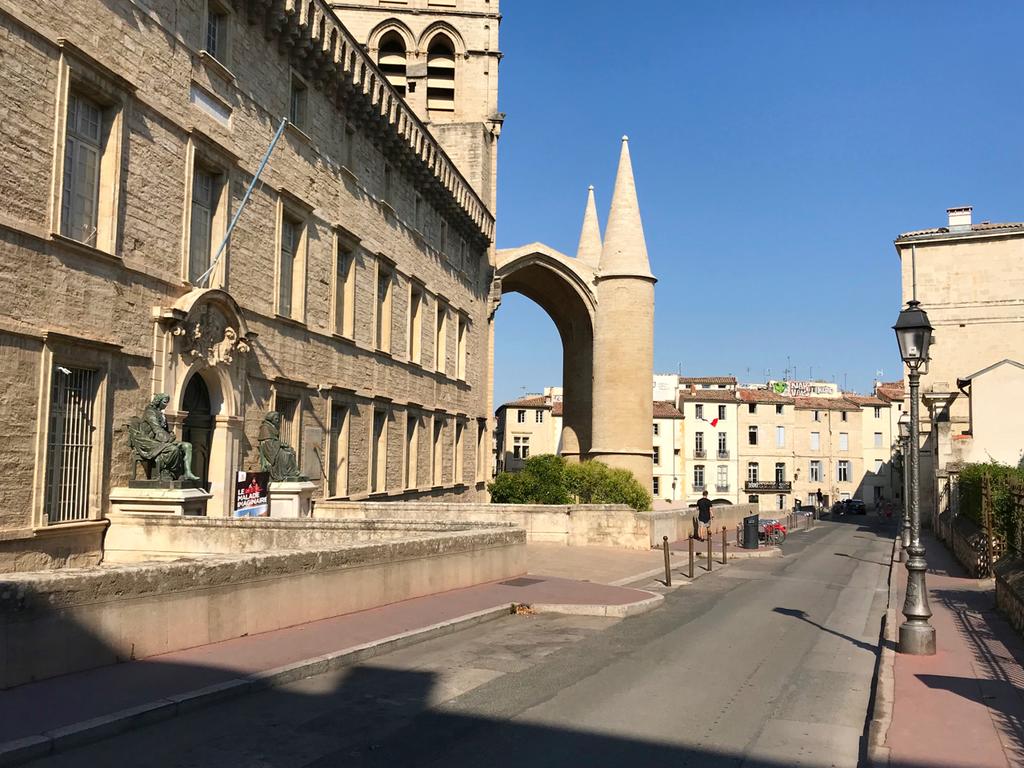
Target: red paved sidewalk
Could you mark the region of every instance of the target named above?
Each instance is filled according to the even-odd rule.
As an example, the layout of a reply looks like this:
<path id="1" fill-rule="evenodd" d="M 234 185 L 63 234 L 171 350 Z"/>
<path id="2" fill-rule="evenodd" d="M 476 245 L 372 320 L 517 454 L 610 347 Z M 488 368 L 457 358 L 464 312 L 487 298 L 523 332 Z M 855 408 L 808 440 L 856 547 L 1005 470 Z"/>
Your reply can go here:
<path id="1" fill-rule="evenodd" d="M 32 683 L 0 692 L 0 743 L 43 734 L 69 725 L 292 664 L 424 629 L 483 611 L 517 603 L 535 604 L 624 606 L 652 599 L 651 592 L 541 576 L 531 576 L 437 594 L 298 626 Z"/>
<path id="2" fill-rule="evenodd" d="M 884 745 L 890 748 L 890 766 L 928 766 L 934 768 L 998 768 L 1024 764 L 1024 641 L 995 610 L 992 583 L 968 578 L 943 545 L 930 537 L 926 537 L 927 581 L 932 618 L 937 635 L 937 654 L 933 657 L 918 657 L 895 654 L 893 716 Z M 906 568 L 897 563 L 898 597 L 896 605 L 900 622 L 906 583 Z"/>

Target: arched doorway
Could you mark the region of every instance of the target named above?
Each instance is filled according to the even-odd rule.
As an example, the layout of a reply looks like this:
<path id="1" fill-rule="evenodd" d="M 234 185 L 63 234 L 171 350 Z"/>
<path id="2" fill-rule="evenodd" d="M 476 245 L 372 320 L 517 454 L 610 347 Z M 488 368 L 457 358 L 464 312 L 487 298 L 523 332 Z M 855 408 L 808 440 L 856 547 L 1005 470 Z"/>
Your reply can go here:
<path id="1" fill-rule="evenodd" d="M 182 410 L 185 415 L 182 425 L 182 439 L 192 444 L 193 449 L 192 460 L 192 472 L 201 478 L 203 488 L 210 490 L 209 474 L 210 458 L 213 441 L 214 421 L 209 390 L 202 376 L 197 373 L 192 375 L 185 389 L 182 401 Z"/>

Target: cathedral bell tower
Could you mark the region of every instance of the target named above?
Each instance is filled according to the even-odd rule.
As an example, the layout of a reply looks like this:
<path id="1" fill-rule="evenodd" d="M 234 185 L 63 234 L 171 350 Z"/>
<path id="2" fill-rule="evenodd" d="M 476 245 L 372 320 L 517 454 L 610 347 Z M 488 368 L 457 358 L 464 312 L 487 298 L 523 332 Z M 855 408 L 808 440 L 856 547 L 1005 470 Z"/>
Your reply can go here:
<path id="1" fill-rule="evenodd" d="M 344 25 L 364 46 L 389 80 L 426 125 L 489 209 L 495 214 L 497 143 L 504 115 L 498 112 L 498 67 L 502 56 L 498 48 L 499 0 L 391 0 L 385 3 L 332 0 L 331 6 Z"/>

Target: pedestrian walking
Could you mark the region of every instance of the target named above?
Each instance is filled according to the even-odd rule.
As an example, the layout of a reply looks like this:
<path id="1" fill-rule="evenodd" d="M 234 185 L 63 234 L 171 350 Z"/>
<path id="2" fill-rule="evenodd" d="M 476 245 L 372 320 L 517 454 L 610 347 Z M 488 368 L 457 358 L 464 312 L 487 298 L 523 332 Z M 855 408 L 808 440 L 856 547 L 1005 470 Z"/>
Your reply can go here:
<path id="1" fill-rule="evenodd" d="M 708 496 L 706 489 L 703 493 L 702 498 L 698 500 L 697 504 L 698 510 L 698 538 L 701 542 L 705 540 L 705 535 L 710 536 L 711 524 L 714 516 L 712 510 L 712 504 Z"/>

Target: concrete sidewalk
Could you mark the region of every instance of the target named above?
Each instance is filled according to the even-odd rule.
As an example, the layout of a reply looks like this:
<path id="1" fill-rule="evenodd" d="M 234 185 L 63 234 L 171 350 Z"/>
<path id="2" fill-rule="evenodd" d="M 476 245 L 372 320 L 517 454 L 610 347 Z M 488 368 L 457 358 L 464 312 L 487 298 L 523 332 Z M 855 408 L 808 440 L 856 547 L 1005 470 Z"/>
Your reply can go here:
<path id="1" fill-rule="evenodd" d="M 937 639 L 937 654 L 932 658 L 887 654 L 893 660 L 891 718 L 883 749 L 876 751 L 875 764 L 895 766 L 932 766 L 936 768 L 987 768 L 1024 765 L 1024 641 L 995 610 L 993 581 L 970 579 L 941 543 L 929 536 L 925 536 L 928 593 Z M 895 625 L 903 621 L 901 612 L 906 586 L 906 569 L 902 563 L 895 563 L 893 576 L 896 581 Z M 897 625 L 886 632 L 889 645 L 897 636 Z"/>
<path id="2" fill-rule="evenodd" d="M 0 765 L 12 765 L 160 720 L 230 697 L 313 675 L 482 621 L 508 614 L 514 605 L 529 605 L 533 611 L 622 617 L 649 610 L 661 602 L 662 596 L 638 590 L 544 576 L 529 576 L 442 593 L 289 628 L 27 684 L 0 693 Z"/>

